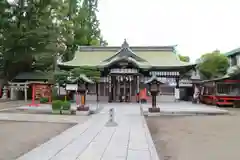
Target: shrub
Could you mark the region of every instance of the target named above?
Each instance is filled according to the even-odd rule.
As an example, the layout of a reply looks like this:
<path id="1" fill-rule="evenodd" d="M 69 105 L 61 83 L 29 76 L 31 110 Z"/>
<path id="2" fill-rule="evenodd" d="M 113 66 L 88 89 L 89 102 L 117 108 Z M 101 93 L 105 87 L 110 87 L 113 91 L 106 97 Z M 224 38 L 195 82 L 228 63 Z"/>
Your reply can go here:
<path id="1" fill-rule="evenodd" d="M 41 97 L 40 99 L 40 103 L 45 104 L 43 103 L 48 103 L 49 99 L 50 98 L 45 97 Z"/>
<path id="2" fill-rule="evenodd" d="M 71 103 L 68 101 L 62 101 L 62 109 L 65 110 L 70 110 L 71 106 Z"/>
<path id="3" fill-rule="evenodd" d="M 60 100 L 54 100 L 52 103 L 52 110 L 61 110 L 62 106 L 62 103 L 64 103 Z"/>
<path id="4" fill-rule="evenodd" d="M 240 108 L 240 100 L 235 100 L 234 105 L 235 108 Z"/>

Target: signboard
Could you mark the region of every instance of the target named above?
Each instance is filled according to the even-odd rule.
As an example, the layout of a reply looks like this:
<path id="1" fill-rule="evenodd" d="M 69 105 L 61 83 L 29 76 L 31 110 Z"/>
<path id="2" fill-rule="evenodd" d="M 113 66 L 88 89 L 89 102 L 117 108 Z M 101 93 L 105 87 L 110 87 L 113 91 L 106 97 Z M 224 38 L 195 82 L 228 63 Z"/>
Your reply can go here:
<path id="1" fill-rule="evenodd" d="M 49 85 L 45 84 L 34 84 L 35 86 L 35 99 L 40 99 L 42 97 L 47 97 L 47 98 L 51 97 L 51 89 Z"/>
<path id="2" fill-rule="evenodd" d="M 78 85 L 76 84 L 67 84 L 66 86 L 66 90 L 69 91 L 76 91 L 78 89 Z"/>

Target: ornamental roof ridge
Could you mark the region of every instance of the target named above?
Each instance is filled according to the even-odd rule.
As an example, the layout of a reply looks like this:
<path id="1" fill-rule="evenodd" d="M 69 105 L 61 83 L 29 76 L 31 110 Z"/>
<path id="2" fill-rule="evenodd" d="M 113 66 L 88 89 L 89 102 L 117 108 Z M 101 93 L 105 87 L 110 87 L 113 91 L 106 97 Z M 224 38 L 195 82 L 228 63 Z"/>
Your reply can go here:
<path id="1" fill-rule="evenodd" d="M 176 45 L 171 45 L 173 46 L 129 46 L 128 48 L 134 51 L 173 51 L 171 52 L 175 51 L 175 49 Z M 87 51 L 92 52 L 97 51 L 116 52 L 122 48 L 121 46 L 79 46 L 78 49 L 80 51 Z"/>

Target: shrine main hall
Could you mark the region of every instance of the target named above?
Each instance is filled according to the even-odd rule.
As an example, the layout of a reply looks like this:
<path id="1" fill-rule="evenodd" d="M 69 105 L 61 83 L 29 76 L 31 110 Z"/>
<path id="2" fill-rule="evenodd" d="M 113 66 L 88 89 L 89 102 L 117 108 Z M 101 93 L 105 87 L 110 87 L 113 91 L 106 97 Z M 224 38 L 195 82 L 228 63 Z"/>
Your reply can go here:
<path id="1" fill-rule="evenodd" d="M 179 83 L 186 73 L 195 68 L 195 64 L 180 61 L 180 60 L 175 50 L 175 46 L 129 46 L 126 39 L 121 46 L 80 46 L 76 52 L 73 60 L 66 62 L 58 63 L 59 69 L 67 70 L 78 67 L 96 67 L 101 73 L 100 81 L 97 86 L 93 84 L 88 86 L 88 95 L 98 95 L 100 100 L 106 100 L 110 102 L 115 102 L 122 101 L 122 99 L 127 102 L 136 102 L 136 96 L 142 89 L 148 89 L 148 86 L 143 83 L 155 75 L 164 84 L 160 86 L 160 92 L 167 92 L 167 89 L 173 88 L 173 92 L 179 92 L 180 83 Z M 170 86 L 174 83 L 174 87 L 165 87 Z"/>

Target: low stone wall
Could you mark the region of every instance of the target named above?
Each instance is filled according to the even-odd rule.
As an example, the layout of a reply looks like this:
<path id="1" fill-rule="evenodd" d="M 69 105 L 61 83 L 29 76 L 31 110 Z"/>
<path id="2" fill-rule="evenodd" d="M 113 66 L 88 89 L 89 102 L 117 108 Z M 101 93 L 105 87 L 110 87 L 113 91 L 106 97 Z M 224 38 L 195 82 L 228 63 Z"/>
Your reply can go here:
<path id="1" fill-rule="evenodd" d="M 156 101 L 159 102 L 171 102 L 175 101 L 175 99 L 173 95 L 159 95 L 158 97 L 157 95 Z M 95 101 L 97 100 L 97 96 L 95 95 L 87 95 L 86 98 L 87 101 Z M 99 96 L 99 101 L 106 102 L 108 101 L 108 96 Z M 148 102 L 151 102 L 152 98 L 151 100 L 151 95 L 148 100 Z M 136 97 L 132 97 L 133 99 Z M 133 102 L 135 102 L 134 100 Z"/>
<path id="2" fill-rule="evenodd" d="M 95 95 L 87 95 L 86 97 L 86 101 L 96 101 L 97 100 L 97 96 Z M 98 96 L 99 100 L 100 101 L 107 102 L 108 100 L 108 96 Z"/>
<path id="3" fill-rule="evenodd" d="M 159 102 L 171 102 L 175 101 L 175 99 L 174 95 L 160 95 L 156 97 L 156 101 Z"/>

